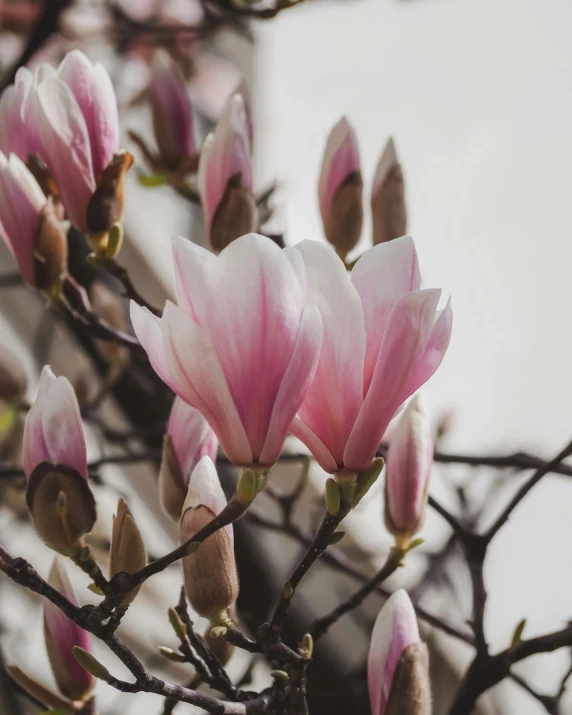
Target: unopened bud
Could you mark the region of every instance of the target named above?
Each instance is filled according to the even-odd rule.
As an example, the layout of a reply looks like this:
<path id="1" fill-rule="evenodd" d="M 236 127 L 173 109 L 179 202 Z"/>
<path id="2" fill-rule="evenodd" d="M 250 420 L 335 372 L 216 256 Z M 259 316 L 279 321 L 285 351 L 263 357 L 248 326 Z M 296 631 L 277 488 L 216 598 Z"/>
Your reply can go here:
<path id="1" fill-rule="evenodd" d="M 102 664 L 92 655 L 81 647 L 75 646 L 73 649 L 73 655 L 74 657 L 81 667 L 96 678 L 106 681 L 110 678 L 110 674 L 107 668 Z"/>
<path id="2" fill-rule="evenodd" d="M 415 643 L 408 646 L 403 650 L 396 666 L 386 709 L 384 715 L 401 715 L 405 713 L 412 715 L 432 715 L 432 701 L 428 667 L 429 663 L 427 646 L 422 643 Z"/>
<path id="3" fill-rule="evenodd" d="M 95 500 L 85 478 L 72 468 L 65 465 L 54 465 L 44 461 L 36 467 L 30 476 L 26 496 L 27 503 L 37 532 L 44 542 L 54 550 L 66 556 L 71 556 L 76 553 L 82 537 L 91 531 L 96 519 Z"/>
<path id="4" fill-rule="evenodd" d="M 163 646 L 159 646 L 158 650 L 161 654 L 163 656 L 172 662 L 183 663 L 187 662 L 185 656 L 175 651 L 170 648 Z"/>
<path id="5" fill-rule="evenodd" d="M 360 237 L 363 220 L 362 191 L 363 185 L 360 170 L 360 161 L 357 140 L 353 128 L 344 116 L 335 126 L 329 135 L 323 159 L 319 183 L 319 202 L 325 236 L 343 258 L 357 245 Z"/>
<path id="6" fill-rule="evenodd" d="M 135 573 L 146 565 L 147 557 L 144 544 L 139 530 L 127 505 L 121 497 L 118 502 L 117 513 L 113 518 L 113 523 L 109 569 L 111 577 L 120 572 Z M 138 593 L 140 586 L 136 586 L 124 599 L 122 603 L 123 607 L 129 605 Z"/>
<path id="7" fill-rule="evenodd" d="M 87 225 L 90 233 L 107 235 L 114 225 L 119 223 L 123 212 L 124 198 L 124 174 L 131 166 L 133 162 L 133 156 L 127 152 L 122 151 L 115 154 L 109 164 L 103 171 L 87 207 Z M 96 247 L 101 250 L 107 248 L 107 240 Z"/>
<path id="8" fill-rule="evenodd" d="M 58 282 L 67 270 L 67 260 L 68 256 L 67 239 L 63 231 L 59 217 L 55 208 L 53 198 L 49 197 L 41 212 L 35 250 L 36 260 L 35 266 L 37 286 L 47 291 Z"/>
<path id="9" fill-rule="evenodd" d="M 168 615 L 170 624 L 178 638 L 181 639 L 185 638 L 187 633 L 187 628 L 181 619 L 176 609 L 171 607 L 168 611 Z"/>
<path id="10" fill-rule="evenodd" d="M 390 241 L 406 234 L 407 223 L 403 176 L 401 167 L 398 161 L 393 140 L 390 138 L 379 161 L 374 180 L 371 197 L 373 240 L 374 245 Z"/>
<path id="11" fill-rule="evenodd" d="M 229 180 L 221 200 L 212 219 L 210 235 L 210 242 L 215 252 L 220 252 L 234 240 L 239 237 L 255 230 L 257 221 L 257 211 L 255 199 L 250 189 L 242 184 L 241 177 L 239 173 Z"/>
<path id="12" fill-rule="evenodd" d="M 312 657 L 314 645 L 313 637 L 310 633 L 306 633 L 303 637 L 301 642 L 300 651 L 303 658 L 308 659 Z"/>
<path id="13" fill-rule="evenodd" d="M 183 567 L 186 592 L 190 603 L 196 612 L 205 617 L 211 617 L 233 605 L 238 595 L 238 578 L 233 549 L 233 539 L 232 524 L 218 530 L 202 542 L 201 549 L 183 558 Z M 180 525 L 180 535 L 181 543 L 188 541 L 212 520 L 226 505 L 226 500 L 222 491 L 216 470 L 210 457 L 205 456 L 198 463 L 191 476 L 189 490 Z"/>

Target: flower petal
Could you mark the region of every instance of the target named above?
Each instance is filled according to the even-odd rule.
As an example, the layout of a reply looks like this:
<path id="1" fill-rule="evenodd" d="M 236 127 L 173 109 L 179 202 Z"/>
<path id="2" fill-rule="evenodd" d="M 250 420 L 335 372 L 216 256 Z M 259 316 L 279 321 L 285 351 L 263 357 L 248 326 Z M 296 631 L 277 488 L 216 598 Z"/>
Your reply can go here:
<path id="1" fill-rule="evenodd" d="M 333 473 L 337 471 L 338 467 L 336 461 L 331 453 L 321 440 L 298 418 L 295 418 L 290 426 L 289 432 L 294 436 L 304 443 L 323 470 L 329 473 Z"/>
<path id="2" fill-rule="evenodd" d="M 192 407 L 176 396 L 170 415 L 167 430 L 184 479 L 187 484 L 193 469 L 202 457 L 207 455 L 214 460 L 217 452 L 218 442 L 212 430 L 203 416 L 198 410 Z"/>
<path id="3" fill-rule="evenodd" d="M 418 261 L 414 243 L 412 237 L 406 236 L 371 248 L 358 260 L 352 271 L 351 278 L 362 302 L 367 340 L 364 375 L 364 395 L 369 388 L 379 353 L 384 334 L 391 311 L 398 300 L 407 293 L 419 290 L 420 276 Z"/>
<path id="4" fill-rule="evenodd" d="M 303 400 L 307 389 L 313 378 L 320 353 L 320 348 L 322 337 L 322 321 L 318 308 L 315 303 L 310 303 L 304 311 L 296 344 L 276 397 L 269 424 L 267 434 L 259 460 L 262 465 L 274 465 L 279 457 L 290 425 Z"/>
<path id="5" fill-rule="evenodd" d="M 175 392 L 174 382 L 170 375 L 164 352 L 161 325 L 161 319 L 152 314 L 148 309 L 140 306 L 132 300 L 130 304 L 130 316 L 134 331 L 139 341 L 147 353 L 151 365 L 159 377 Z"/>
<path id="6" fill-rule="evenodd" d="M 218 515 L 227 505 L 227 500 L 223 491 L 216 468 L 212 460 L 209 456 L 205 455 L 196 465 L 190 477 L 189 488 L 185 502 L 182 511 L 182 515 L 189 508 L 195 508 L 201 505 L 206 506 L 214 515 Z M 230 541 L 231 548 L 234 548 L 234 537 L 232 523 L 224 527 Z"/>
<path id="7" fill-rule="evenodd" d="M 199 246 L 185 238 L 173 235 L 172 242 L 173 256 L 175 272 L 176 294 L 179 307 L 192 316 L 196 323 L 202 324 L 205 313 L 205 306 L 209 299 L 212 291 L 211 286 L 218 266 L 216 256 L 206 249 Z"/>
<path id="8" fill-rule="evenodd" d="M 232 398 L 218 357 L 206 332 L 185 313 L 172 303 L 167 302 L 161 324 L 166 361 L 169 374 L 172 380 L 173 387 L 179 396 L 201 412 L 210 424 L 228 458 L 236 464 L 247 465 L 252 463 L 253 457 L 247 436 Z"/>
<path id="9" fill-rule="evenodd" d="M 423 290 L 406 294 L 395 305 L 390 315 L 372 380 L 344 453 L 344 464 L 351 469 L 364 469 L 371 463 L 384 433 L 397 408 L 423 384 L 427 381 L 439 365 L 446 350 L 451 326 L 450 309 L 445 309 L 435 323 L 436 308 L 440 297 L 440 290 Z"/>
<path id="10" fill-rule="evenodd" d="M 43 461 L 50 461 L 50 454 L 44 437 L 42 421 L 43 408 L 46 402 L 52 383 L 57 379 L 49 367 L 45 366 L 42 371 L 35 398 L 26 416 L 23 438 L 23 465 L 27 481 L 36 466 Z"/>
<path id="11" fill-rule="evenodd" d="M 323 222 L 327 223 L 332 201 L 337 190 L 349 175 L 360 171 L 360 161 L 358 144 L 354 129 L 344 115 L 333 128 L 328 138 L 322 163 L 318 189 L 320 210 Z"/>
<path id="12" fill-rule="evenodd" d="M 329 450 L 338 464 L 341 465 L 345 446 L 362 404 L 363 398 L 363 368 L 366 338 L 363 312 L 359 297 L 340 258 L 327 246 L 317 241 L 303 241 L 294 247 L 302 256 L 306 269 L 310 298 L 316 301 L 323 323 L 323 337 L 319 361 L 314 377 L 298 413 L 299 417 Z"/>

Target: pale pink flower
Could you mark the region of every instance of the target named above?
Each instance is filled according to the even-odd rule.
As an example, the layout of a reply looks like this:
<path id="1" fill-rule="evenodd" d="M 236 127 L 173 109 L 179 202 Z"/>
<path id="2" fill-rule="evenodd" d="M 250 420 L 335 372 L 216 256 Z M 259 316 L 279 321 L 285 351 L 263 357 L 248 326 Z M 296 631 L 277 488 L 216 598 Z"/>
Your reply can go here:
<path id="1" fill-rule="evenodd" d="M 14 153 L 25 163 L 30 155 L 34 152 L 33 138 L 29 128 L 23 120 L 23 107 L 33 82 L 32 74 L 25 68 L 20 68 L 16 74 L 15 83 L 4 90 L 0 98 L 0 150 L 5 154 Z"/>
<path id="2" fill-rule="evenodd" d="M 36 245 L 39 235 L 42 212 L 47 200 L 36 180 L 19 157 L 12 153 L 8 159 L 0 151 L 0 219 L 4 241 L 18 263 L 20 271 L 25 281 L 32 286 L 36 286 L 35 257 Z"/>
<path id="3" fill-rule="evenodd" d="M 360 258 L 349 277 L 342 262 L 327 246 L 316 241 L 305 241 L 288 250 L 299 252 L 306 266 L 310 297 L 317 302 L 322 315 L 324 330 L 321 352 L 316 373 L 290 431 L 305 443 L 322 467 L 330 473 L 345 468 L 357 472 L 369 467 L 390 421 L 401 404 L 430 378 L 441 362 L 448 346 L 452 324 L 452 313 L 449 302 L 443 311 L 437 311 L 441 290 L 420 290 L 420 277 L 415 247 L 410 236 L 373 247 Z"/>
<path id="4" fill-rule="evenodd" d="M 423 520 L 427 498 L 427 490 L 433 459 L 433 441 L 429 419 L 420 398 L 417 394 L 404 411 L 392 433 L 386 459 L 385 504 L 385 517 L 388 528 L 394 535 L 408 539 L 419 529 Z"/>
<path id="5" fill-rule="evenodd" d="M 204 456 L 208 456 L 215 461 L 218 447 L 218 440 L 202 414 L 179 398 L 175 398 L 168 423 L 167 432 L 170 438 L 186 484 L 188 487 L 189 480 L 195 466 Z"/>
<path id="6" fill-rule="evenodd" d="M 225 246 L 217 246 L 220 241 L 214 240 L 212 234 L 214 216 L 226 197 L 230 181 L 232 188 L 251 194 L 253 186 L 248 117 L 244 101 L 241 95 L 235 94 L 229 101 L 225 111 L 213 133 L 208 135 L 204 142 L 201 153 L 198 172 L 198 186 L 204 213 L 205 228 L 210 243 L 219 251 Z M 250 224 L 254 218 L 254 211 L 249 211 Z M 250 230 L 255 227 L 251 225 Z"/>
<path id="7" fill-rule="evenodd" d="M 186 402 L 201 411 L 211 426 L 229 459 L 237 465 L 259 464 L 270 467 L 277 460 L 290 424 L 300 405 L 316 366 L 321 338 L 321 320 L 316 306 L 309 298 L 304 286 L 304 269 L 300 255 L 282 251 L 266 237 L 250 233 L 232 242 L 218 257 L 182 238 L 174 238 L 173 245 L 178 306 L 167 302 L 162 319 L 131 302 L 131 315 L 134 329 L 156 372 Z"/>
<path id="8" fill-rule="evenodd" d="M 26 417 L 23 439 L 23 464 L 27 481 L 39 463 L 48 462 L 54 465 L 60 464 L 74 469 L 87 480 L 88 476 L 85 437 L 79 408 L 76 396 L 70 382 L 64 376 L 56 377 L 48 365 L 42 371 L 36 397 Z"/>
<path id="9" fill-rule="evenodd" d="M 360 171 L 360 164 L 359 149 L 354 129 L 344 115 L 333 128 L 328 138 L 321 167 L 318 189 L 320 211 L 324 225 L 328 224 L 333 201 L 337 191 L 341 187 L 348 177 Z"/>
<path id="10" fill-rule="evenodd" d="M 415 611 L 405 590 L 400 589 L 389 598 L 380 611 L 375 623 L 372 634 L 368 658 L 367 674 L 371 711 L 372 715 L 383 715 L 385 711 L 389 698 L 395 672 L 401 655 L 408 646 L 421 643 Z"/>
<path id="11" fill-rule="evenodd" d="M 89 633 L 82 629 L 69 618 L 55 605 L 46 599 L 44 603 L 44 632 L 48 655 L 55 679 L 61 693 L 70 700 L 75 701 L 81 700 L 87 695 L 94 685 L 94 677 L 81 667 L 73 655 L 73 647 L 78 646 L 85 650 L 90 652 L 91 646 Z M 47 582 L 75 605 L 78 605 L 64 566 L 56 556 Z"/>
<path id="12" fill-rule="evenodd" d="M 161 158 L 167 168 L 176 169 L 184 159 L 191 157 L 197 152 L 193 132 L 193 113 L 184 78 L 178 67 L 165 52 L 159 52 L 155 59 L 151 80 L 148 89 L 148 94 L 151 105 L 154 131 Z"/>
<path id="13" fill-rule="evenodd" d="M 46 66 L 42 66 L 36 70 L 34 84 L 24 108 L 24 117 L 34 136 L 36 150 L 49 169 L 55 181 L 70 220 L 80 230 L 87 231 L 87 208 L 102 173 L 118 150 L 119 132 L 117 105 L 112 83 L 105 69 L 99 64 L 93 65 L 81 51 L 73 50 L 67 54 L 56 71 Z"/>

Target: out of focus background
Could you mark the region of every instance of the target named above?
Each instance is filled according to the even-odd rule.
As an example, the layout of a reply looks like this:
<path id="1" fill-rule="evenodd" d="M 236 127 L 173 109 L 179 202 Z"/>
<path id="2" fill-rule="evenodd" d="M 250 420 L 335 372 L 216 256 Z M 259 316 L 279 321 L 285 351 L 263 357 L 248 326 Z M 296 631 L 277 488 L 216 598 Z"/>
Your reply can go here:
<path id="1" fill-rule="evenodd" d="M 345 114 L 357 131 L 367 198 L 377 161 L 388 137 L 393 136 L 404 174 L 409 230 L 416 240 L 425 287 L 441 287 L 452 299 L 455 321 L 451 346 L 441 368 L 424 389 L 436 425 L 444 426 L 439 449 L 462 454 L 506 454 L 523 450 L 549 459 L 572 437 L 572 131 L 572 6 L 563 0 L 308 0 L 268 20 L 249 18 L 197 40 L 179 29 L 194 24 L 199 7 L 189 0 L 168 3 L 123 3 L 112 8 L 94 3 L 71 4 L 58 18 L 58 28 L 30 61 L 59 61 L 66 49 L 77 46 L 107 66 L 116 86 L 126 147 L 137 155 L 127 188 L 126 219 L 127 244 L 120 259 L 157 304 L 173 290 L 169 237 L 175 232 L 203 242 L 200 211 L 166 187 L 144 188 L 138 179 L 147 170 L 126 130 L 150 136 L 151 126 L 144 95 L 150 54 L 169 37 L 169 50 L 187 64 L 189 92 L 197 114 L 197 141 L 213 126 L 231 92 L 241 90 L 252 108 L 257 190 L 276 184 L 270 225 L 289 245 L 306 238 L 323 240 L 316 183 L 329 129 Z M 572 487 L 570 477 L 550 475 L 521 504 L 491 546 L 484 573 L 488 592 L 486 631 L 493 652 L 508 647 L 515 625 L 526 617 L 526 637 L 558 629 L 572 617 Z M 41 365 L 46 361 L 93 395 L 103 367 L 63 324 L 45 317 L 41 299 L 8 277 L 0 293 L 0 337 L 26 364 L 32 398 Z M 363 611 L 338 623 L 325 641 L 311 713 L 368 713 L 363 667 L 371 626 L 383 599 L 372 595 Z M 451 530 L 430 511 L 422 535 L 425 543 L 389 585 L 406 585 L 417 603 L 463 628 L 471 612 L 470 586 L 463 560 L 453 547 L 439 557 Z M 245 523 L 238 540 L 243 592 L 238 610 L 247 624 L 257 621 L 299 553 L 295 543 Z M 429 490 L 452 510 L 486 527 L 509 499 L 522 477 L 507 471 L 437 463 Z M 146 653 L 149 667 L 168 668 L 155 654 L 170 638 L 165 609 L 178 599 L 179 572 L 175 569 L 146 584 L 122 626 L 137 652 Z M 158 509 L 155 493 L 156 463 L 102 467 L 103 480 L 127 495 L 150 550 L 157 555 L 170 548 L 176 535 Z M 40 629 L 39 603 L 0 578 L 0 622 L 3 661 L 31 664 L 49 679 L 41 638 L 34 638 L 30 622 Z M 348 521 L 348 555 L 372 573 L 391 545 L 382 523 L 382 490 L 379 484 Z M 437 630 L 423 626 L 432 653 L 436 715 L 445 714 L 459 679 L 470 660 L 472 649 Z M 47 572 L 48 552 L 28 528 L 17 483 L 3 487 L 0 540 Z M 0 71 L 8 73 L 43 10 L 42 3 L 1 2 Z M 356 586 L 323 566 L 309 579 L 293 617 L 292 633 L 313 615 L 326 612 Z M 541 715 L 547 707 L 523 688 L 508 679 L 478 701 L 480 714 Z M 531 658 L 515 669 L 538 695 L 555 693 L 572 660 L 569 650 Z M 98 700 L 102 715 L 162 712 L 155 696 L 119 695 L 103 684 Z M 129 430 L 132 419 L 116 393 L 102 401 L 100 417 L 120 430 Z M 103 555 L 117 494 L 99 488 L 101 550 Z M 91 424 L 90 458 L 124 450 Z M 9 694 L 4 680 L 8 713 L 38 712 L 26 700 Z M 324 479 L 318 468 L 313 470 L 308 504 L 320 496 Z M 13 276 L 16 266 L 2 245 L 0 261 L 3 277 Z M 275 479 L 286 491 L 293 482 L 292 467 L 282 467 Z M 245 657 L 235 654 L 230 669 L 238 678 L 250 666 Z M 253 685 L 264 686 L 269 678 L 266 667 L 254 664 Z M 370 223 L 366 220 L 358 253 L 371 245 Z M 560 704 L 560 715 L 572 711 L 572 686 Z M 30 19 L 12 20 L 18 6 L 30 6 Z M 81 573 L 76 581 L 81 599 L 91 601 Z M 156 22 L 180 28 L 174 33 L 152 30 Z M 168 676 L 184 683 L 185 672 L 173 668 Z M 312 509 L 299 517 L 306 528 L 312 524 Z M 145 445 L 135 440 L 128 448 L 139 453 Z"/>

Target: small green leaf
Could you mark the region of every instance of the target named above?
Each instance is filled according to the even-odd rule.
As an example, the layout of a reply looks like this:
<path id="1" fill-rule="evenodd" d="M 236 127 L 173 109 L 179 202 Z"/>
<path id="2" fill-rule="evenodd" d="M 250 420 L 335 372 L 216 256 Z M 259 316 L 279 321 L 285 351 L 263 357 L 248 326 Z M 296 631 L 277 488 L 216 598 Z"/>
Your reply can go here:
<path id="1" fill-rule="evenodd" d="M 167 184 L 167 178 L 164 174 L 156 173 L 158 174 L 144 175 L 140 175 L 138 178 L 140 185 L 148 188 L 152 188 L 162 186 Z"/>
<path id="2" fill-rule="evenodd" d="M 102 664 L 89 652 L 78 646 L 74 646 L 72 650 L 73 656 L 82 668 L 97 678 L 105 681 L 109 679 L 110 674 L 106 667 Z"/>
<path id="3" fill-rule="evenodd" d="M 239 479 L 236 490 L 237 497 L 241 503 L 248 504 L 252 502 L 257 492 L 257 481 L 255 473 L 249 469 L 244 469 Z"/>
<path id="4" fill-rule="evenodd" d="M 87 588 L 92 592 L 97 595 L 102 596 L 104 595 L 104 591 L 94 583 L 90 583 Z"/>
<path id="5" fill-rule="evenodd" d="M 344 537 L 346 533 L 346 532 L 342 530 L 335 531 L 331 538 L 328 545 L 330 546 L 338 544 Z"/>
<path id="6" fill-rule="evenodd" d="M 423 544 L 424 540 L 421 538 L 417 538 L 410 542 L 410 543 L 407 548 L 407 552 L 408 552 L 416 548 L 422 544 Z"/>
<path id="7" fill-rule="evenodd" d="M 168 611 L 168 615 L 170 623 L 177 636 L 182 639 L 186 636 L 187 632 L 186 626 L 181 619 L 175 608 L 170 607 Z"/>
<path id="8" fill-rule="evenodd" d="M 357 477 L 357 484 L 353 504 L 353 508 L 355 508 L 377 480 L 384 466 L 384 460 L 380 457 L 376 457 L 368 468 L 360 472 Z"/>
<path id="9" fill-rule="evenodd" d="M 340 508 L 341 498 L 340 489 L 336 481 L 331 477 L 327 479 L 325 487 L 326 491 L 325 495 L 326 507 L 329 513 L 333 515 L 337 514 Z"/>
<path id="10" fill-rule="evenodd" d="M 511 642 L 510 650 L 513 650 L 519 647 L 522 642 L 522 636 L 524 629 L 526 625 L 526 618 L 520 621 L 517 625 L 513 634 Z"/>
<path id="11" fill-rule="evenodd" d="M 283 597 L 287 599 L 291 598 L 294 592 L 294 590 L 290 581 L 286 581 L 283 585 L 282 592 Z"/>

